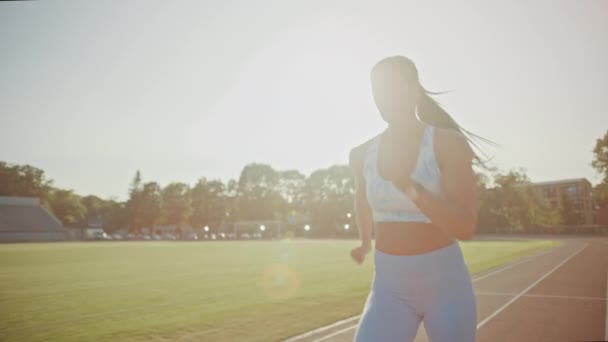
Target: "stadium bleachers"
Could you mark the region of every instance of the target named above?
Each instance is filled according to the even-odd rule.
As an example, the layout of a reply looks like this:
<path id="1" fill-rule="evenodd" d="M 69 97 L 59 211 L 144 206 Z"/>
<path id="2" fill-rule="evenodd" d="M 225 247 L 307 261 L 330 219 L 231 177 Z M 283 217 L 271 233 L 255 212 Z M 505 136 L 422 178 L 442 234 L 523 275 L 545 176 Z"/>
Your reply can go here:
<path id="1" fill-rule="evenodd" d="M 0 197 L 0 242 L 7 242 L 34 241 L 55 241 L 66 240 L 69 236 L 60 221 L 55 217 L 45 208 L 41 206 L 39 200 L 35 198 L 9 197 Z"/>

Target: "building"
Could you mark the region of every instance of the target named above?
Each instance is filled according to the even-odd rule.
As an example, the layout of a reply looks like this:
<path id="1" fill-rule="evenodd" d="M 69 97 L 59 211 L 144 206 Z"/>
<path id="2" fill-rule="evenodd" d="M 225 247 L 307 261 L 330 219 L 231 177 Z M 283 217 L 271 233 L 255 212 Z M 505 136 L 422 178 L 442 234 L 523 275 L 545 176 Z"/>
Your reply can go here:
<path id="1" fill-rule="evenodd" d="M 56 241 L 65 240 L 69 238 L 68 232 L 64 229 L 62 223 L 45 208 L 40 205 L 40 201 L 36 198 L 16 197 L 0 197 L 0 242 L 17 242 L 40 241 Z"/>
<path id="2" fill-rule="evenodd" d="M 557 209 L 563 207 L 562 199 L 565 197 L 570 201 L 575 213 L 577 213 L 581 219 L 580 224 L 590 225 L 594 223 L 594 209 L 592 189 L 592 184 L 586 179 L 581 178 L 577 179 L 570 179 L 546 182 L 532 183 L 531 186 L 551 208 Z"/>

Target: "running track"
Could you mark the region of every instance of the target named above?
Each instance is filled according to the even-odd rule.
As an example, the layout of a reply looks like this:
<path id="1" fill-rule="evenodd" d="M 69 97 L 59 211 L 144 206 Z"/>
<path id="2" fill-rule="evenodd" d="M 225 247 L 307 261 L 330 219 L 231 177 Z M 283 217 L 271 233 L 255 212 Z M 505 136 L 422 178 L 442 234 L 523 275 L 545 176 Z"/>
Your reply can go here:
<path id="1" fill-rule="evenodd" d="M 608 238 L 572 238 L 562 239 L 562 245 L 539 254 L 533 255 L 479 275 L 473 278 L 477 301 L 478 321 L 477 342 L 503 341 L 608 341 Z M 359 317 L 356 316 L 289 339 L 285 342 L 332 341 L 352 341 Z M 427 341 L 425 332 L 421 323 L 416 342 Z"/>

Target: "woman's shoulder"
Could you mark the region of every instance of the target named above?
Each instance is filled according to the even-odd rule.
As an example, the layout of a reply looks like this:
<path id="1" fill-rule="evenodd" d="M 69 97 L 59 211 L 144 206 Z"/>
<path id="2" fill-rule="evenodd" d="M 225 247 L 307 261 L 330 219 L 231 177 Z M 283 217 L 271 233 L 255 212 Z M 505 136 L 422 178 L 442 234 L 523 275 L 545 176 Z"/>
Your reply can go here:
<path id="1" fill-rule="evenodd" d="M 468 158 L 474 154 L 467 138 L 460 130 L 445 128 L 433 127 L 434 133 L 434 138 L 435 152 L 438 157 L 443 160 L 451 158 Z"/>
<path id="2" fill-rule="evenodd" d="M 436 140 L 444 142 L 454 142 L 458 143 L 460 141 L 466 141 L 466 138 L 463 133 L 459 130 L 452 128 L 445 128 L 430 126 L 433 129 Z"/>

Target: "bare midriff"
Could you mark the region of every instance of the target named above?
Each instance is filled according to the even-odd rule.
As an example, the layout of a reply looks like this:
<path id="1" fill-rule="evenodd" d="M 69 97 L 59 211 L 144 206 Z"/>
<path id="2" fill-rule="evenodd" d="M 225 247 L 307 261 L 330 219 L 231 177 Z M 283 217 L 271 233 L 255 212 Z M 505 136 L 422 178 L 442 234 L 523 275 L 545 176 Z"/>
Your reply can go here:
<path id="1" fill-rule="evenodd" d="M 430 223 L 414 222 L 375 222 L 375 248 L 381 252 L 394 255 L 415 255 L 430 252 L 447 246 L 451 244 L 456 240 L 452 237 L 436 226 Z"/>

